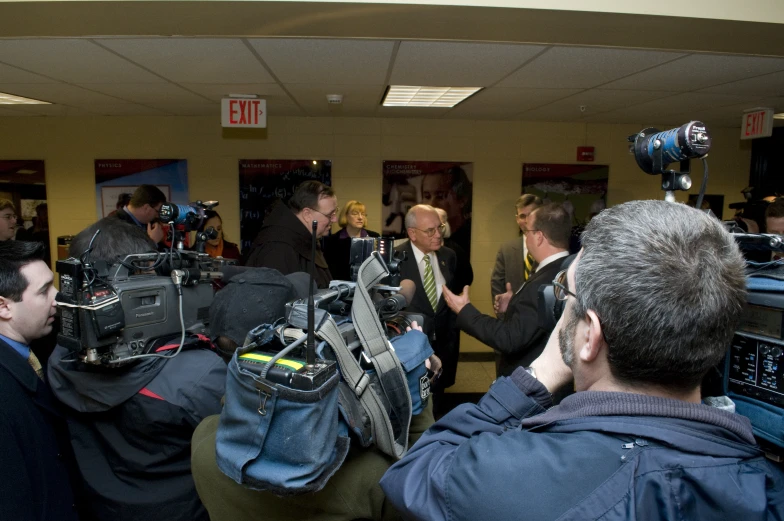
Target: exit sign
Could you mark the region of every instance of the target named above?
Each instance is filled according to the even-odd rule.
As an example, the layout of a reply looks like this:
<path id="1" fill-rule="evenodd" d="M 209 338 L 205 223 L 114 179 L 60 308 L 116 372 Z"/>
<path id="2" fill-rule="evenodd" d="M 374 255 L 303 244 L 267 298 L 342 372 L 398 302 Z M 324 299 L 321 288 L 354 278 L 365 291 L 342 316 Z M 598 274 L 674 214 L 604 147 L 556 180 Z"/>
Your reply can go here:
<path id="1" fill-rule="evenodd" d="M 773 129 L 773 116 L 774 110 L 770 108 L 759 108 L 744 112 L 741 125 L 741 139 L 745 140 L 771 136 Z"/>
<path id="2" fill-rule="evenodd" d="M 222 127 L 233 128 L 266 128 L 267 119 L 266 100 L 254 98 L 223 98 L 221 102 L 221 109 Z"/>

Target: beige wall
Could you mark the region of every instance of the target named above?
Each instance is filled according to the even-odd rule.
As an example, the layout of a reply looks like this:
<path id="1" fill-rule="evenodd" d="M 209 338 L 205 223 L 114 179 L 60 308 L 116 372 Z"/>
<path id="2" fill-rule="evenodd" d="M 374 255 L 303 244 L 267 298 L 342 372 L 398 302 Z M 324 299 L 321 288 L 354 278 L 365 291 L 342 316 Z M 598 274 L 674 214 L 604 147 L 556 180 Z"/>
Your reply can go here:
<path id="1" fill-rule="evenodd" d="M 628 151 L 627 136 L 640 130 L 644 125 L 617 125 L 451 120 L 349 118 L 270 118 L 267 131 L 223 132 L 215 118 L 160 117 L 156 118 L 0 118 L 0 159 L 45 159 L 52 241 L 59 235 L 76 233 L 96 220 L 93 160 L 99 158 L 171 158 L 188 160 L 190 199 L 218 199 L 228 236 L 236 240 L 239 236 L 238 160 L 258 158 L 279 159 L 333 159 L 333 184 L 341 201 L 357 199 L 368 204 L 370 229 L 380 230 L 381 160 L 457 160 L 474 162 L 474 208 L 472 255 L 475 281 L 471 290 L 472 300 L 483 312 L 491 312 L 489 281 L 498 244 L 517 236 L 512 214 L 514 201 L 520 193 L 522 162 L 574 163 L 578 144 L 596 146 L 595 163 L 610 165 L 609 205 L 639 198 L 662 198 L 658 176 L 649 176 L 640 171 Z M 710 174 L 708 193 L 725 195 L 725 204 L 740 200 L 740 190 L 748 184 L 751 144 L 739 142 L 737 129 L 713 129 L 713 149 L 709 158 Z M 700 184 L 701 167 L 694 163 L 694 192 Z"/>

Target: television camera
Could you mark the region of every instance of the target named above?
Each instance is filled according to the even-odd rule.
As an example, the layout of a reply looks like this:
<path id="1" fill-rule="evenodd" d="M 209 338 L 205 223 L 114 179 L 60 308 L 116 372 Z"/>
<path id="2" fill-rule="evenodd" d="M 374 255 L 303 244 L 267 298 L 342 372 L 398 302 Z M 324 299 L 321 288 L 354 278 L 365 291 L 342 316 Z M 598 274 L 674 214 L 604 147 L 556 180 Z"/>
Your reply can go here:
<path id="1" fill-rule="evenodd" d="M 214 292 L 212 281 L 222 278 L 221 268 L 235 261 L 211 258 L 207 254 L 180 248 L 167 251 L 127 255 L 111 266 L 101 261 L 91 262 L 90 255 L 95 238 L 101 233 L 99 229 L 93 237 L 87 250 L 77 258 L 58 260 L 56 266 L 60 284 L 57 302 L 60 319 L 59 343 L 75 352 L 83 362 L 99 365 L 116 366 L 144 357 L 157 356 L 176 356 L 184 343 L 186 333 L 203 334 L 207 332 L 208 315 Z M 175 353 L 155 354 L 162 340 L 174 338 L 180 333 L 180 347 Z M 182 215 L 193 215 L 203 208 L 200 202 L 190 206 L 177 205 L 179 213 L 174 213 L 174 222 Z"/>

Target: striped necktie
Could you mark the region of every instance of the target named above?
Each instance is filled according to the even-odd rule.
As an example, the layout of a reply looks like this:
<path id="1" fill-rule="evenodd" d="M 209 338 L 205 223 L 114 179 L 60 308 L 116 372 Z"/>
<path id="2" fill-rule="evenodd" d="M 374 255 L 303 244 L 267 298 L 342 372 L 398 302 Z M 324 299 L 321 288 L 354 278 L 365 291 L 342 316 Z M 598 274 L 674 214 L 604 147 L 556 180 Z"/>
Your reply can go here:
<path id="1" fill-rule="evenodd" d="M 38 359 L 31 349 L 28 359 L 29 364 L 34 370 L 39 379 L 43 380 L 44 379 L 42 367 Z"/>
<path id="2" fill-rule="evenodd" d="M 527 281 L 530 277 L 536 270 L 538 264 L 529 252 L 525 257 L 524 266 L 524 281 Z"/>
<path id="3" fill-rule="evenodd" d="M 424 281 L 424 287 L 428 298 L 434 311 L 435 311 L 438 303 L 437 293 L 434 274 L 432 269 L 431 262 L 429 255 L 425 255 L 424 258 L 425 262 Z"/>

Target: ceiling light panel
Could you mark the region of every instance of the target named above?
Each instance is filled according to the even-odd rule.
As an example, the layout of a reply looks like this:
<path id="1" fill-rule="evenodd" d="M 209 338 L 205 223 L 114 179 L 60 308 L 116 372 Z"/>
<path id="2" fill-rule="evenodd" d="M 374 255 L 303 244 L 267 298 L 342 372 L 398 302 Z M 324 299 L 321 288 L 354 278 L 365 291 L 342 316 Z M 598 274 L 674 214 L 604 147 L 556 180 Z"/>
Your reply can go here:
<path id="1" fill-rule="evenodd" d="M 31 105 L 50 104 L 49 102 L 43 101 L 17 96 L 10 94 L 0 92 L 0 105 Z"/>
<path id="2" fill-rule="evenodd" d="M 390 86 L 382 103 L 383 106 L 390 107 L 433 107 L 448 108 L 453 107 L 475 93 L 482 89 L 482 87 L 442 87 L 420 86 L 397 86 Z"/>

